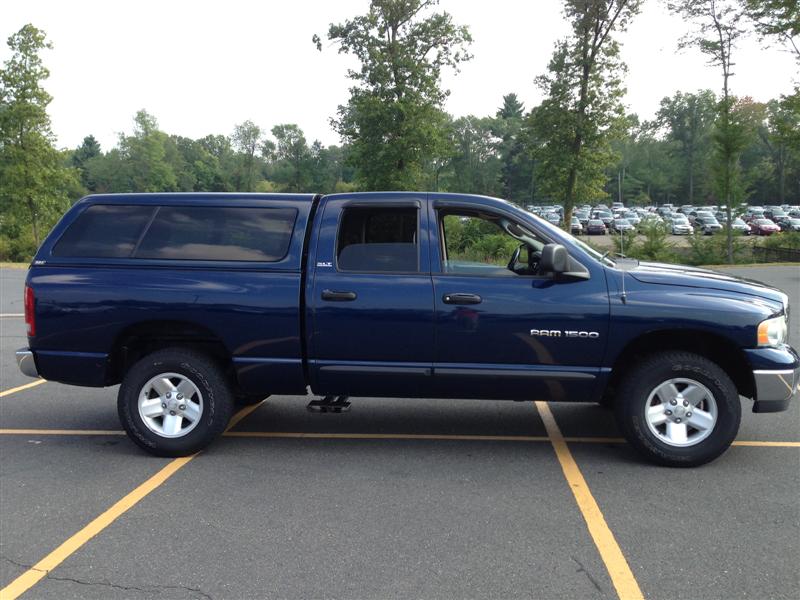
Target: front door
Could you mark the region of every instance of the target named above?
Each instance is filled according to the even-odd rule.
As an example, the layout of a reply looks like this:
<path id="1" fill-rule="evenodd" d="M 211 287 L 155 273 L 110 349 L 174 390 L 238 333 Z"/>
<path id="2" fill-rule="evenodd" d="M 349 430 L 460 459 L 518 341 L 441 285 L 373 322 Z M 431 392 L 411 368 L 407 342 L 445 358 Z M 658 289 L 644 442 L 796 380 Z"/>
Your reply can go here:
<path id="1" fill-rule="evenodd" d="M 315 393 L 357 396 L 423 397 L 431 394 L 434 331 L 433 291 L 431 278 L 425 195 L 373 194 L 369 198 L 338 196 L 325 199 L 313 271 L 313 280 L 307 300 L 312 331 L 309 350 L 312 384 Z"/>
<path id="2" fill-rule="evenodd" d="M 433 362 L 437 396 L 521 399 L 581 400 L 590 398 L 598 378 L 608 330 L 609 306 L 605 277 L 602 269 L 593 264 L 588 279 L 559 280 L 537 270 L 541 248 L 549 241 L 544 234 L 504 213 L 466 207 L 440 205 L 431 207 L 430 219 L 436 219 L 435 238 L 431 240 L 434 295 L 436 306 L 436 350 Z"/>

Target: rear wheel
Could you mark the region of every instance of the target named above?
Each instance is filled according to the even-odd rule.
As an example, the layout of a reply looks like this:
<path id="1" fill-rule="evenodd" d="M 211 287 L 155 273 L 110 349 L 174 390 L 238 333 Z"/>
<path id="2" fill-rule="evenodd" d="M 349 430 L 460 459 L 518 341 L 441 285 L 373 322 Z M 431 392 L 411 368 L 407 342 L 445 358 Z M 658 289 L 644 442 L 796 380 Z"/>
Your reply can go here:
<path id="1" fill-rule="evenodd" d="M 223 432 L 232 414 L 233 398 L 227 381 L 220 367 L 209 357 L 187 349 L 173 348 L 154 352 L 139 360 L 126 374 L 118 393 L 118 411 L 121 422 L 131 440 L 149 453 L 159 456 L 185 456 L 201 450 Z"/>
<path id="2" fill-rule="evenodd" d="M 618 424 L 628 442 L 653 462 L 668 466 L 688 467 L 701 465 L 716 458 L 728 448 L 738 432 L 741 416 L 741 405 L 736 387 L 726 372 L 713 362 L 699 355 L 683 352 L 664 352 L 647 358 L 636 366 L 623 378 L 614 407 Z"/>

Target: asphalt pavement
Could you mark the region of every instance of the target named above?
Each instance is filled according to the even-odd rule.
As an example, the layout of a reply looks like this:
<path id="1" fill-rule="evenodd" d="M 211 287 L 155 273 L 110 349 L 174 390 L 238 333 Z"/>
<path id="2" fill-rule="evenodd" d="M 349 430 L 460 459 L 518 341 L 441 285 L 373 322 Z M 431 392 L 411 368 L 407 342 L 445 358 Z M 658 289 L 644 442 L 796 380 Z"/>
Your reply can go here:
<path id="1" fill-rule="evenodd" d="M 633 597 L 630 588 L 620 590 L 615 545 L 644 598 L 797 599 L 800 587 L 800 406 L 779 414 L 753 415 L 746 399 L 738 444 L 713 463 L 693 470 L 659 468 L 642 461 L 620 438 L 609 412 L 595 405 L 553 404 L 549 406 L 579 474 L 568 469 L 535 403 L 401 399 L 354 399 L 349 414 L 314 414 L 306 411 L 307 397 L 270 397 L 208 449 L 184 464 L 145 455 L 121 434 L 115 407 L 116 389 L 77 388 L 48 382 L 0 396 L 0 590 L 22 576 L 36 579 L 22 598 L 603 598 Z M 12 351 L 26 343 L 22 317 L 4 316 L 0 318 L 0 393 L 33 382 L 17 372 Z M 797 267 L 733 268 L 731 272 L 783 288 L 796 308 L 789 341 L 800 348 L 800 271 Z M 0 315 L 21 314 L 24 270 L 4 269 L 0 271 Z M 131 498 L 149 480 L 147 493 Z M 599 510 L 593 514 L 587 493 Z M 78 546 L 58 547 L 69 539 Z"/>

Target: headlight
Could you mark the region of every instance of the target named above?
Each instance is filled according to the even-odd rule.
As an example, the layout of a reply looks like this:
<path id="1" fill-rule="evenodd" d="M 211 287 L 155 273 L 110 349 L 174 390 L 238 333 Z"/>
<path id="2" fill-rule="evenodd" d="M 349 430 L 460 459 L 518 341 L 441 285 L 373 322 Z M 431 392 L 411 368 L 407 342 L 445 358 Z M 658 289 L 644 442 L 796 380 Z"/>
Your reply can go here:
<path id="1" fill-rule="evenodd" d="M 777 346 L 785 343 L 787 336 L 787 323 L 785 315 L 781 315 L 761 322 L 758 327 L 758 346 Z"/>

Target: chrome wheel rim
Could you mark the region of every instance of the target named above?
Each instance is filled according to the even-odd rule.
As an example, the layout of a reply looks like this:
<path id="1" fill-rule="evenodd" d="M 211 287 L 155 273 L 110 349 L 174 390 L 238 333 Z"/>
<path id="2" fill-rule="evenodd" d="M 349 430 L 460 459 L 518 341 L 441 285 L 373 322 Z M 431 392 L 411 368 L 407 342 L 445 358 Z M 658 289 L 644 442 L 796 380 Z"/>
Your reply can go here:
<path id="1" fill-rule="evenodd" d="M 663 382 L 654 388 L 647 398 L 645 417 L 649 430 L 660 441 L 672 447 L 686 447 L 698 444 L 712 434 L 718 418 L 717 404 L 711 391 L 700 382 L 687 378 L 674 378 Z"/>
<path id="2" fill-rule="evenodd" d="M 203 397 L 197 385 L 184 375 L 171 372 L 156 375 L 141 388 L 138 399 L 138 408 L 140 417 L 148 429 L 159 436 L 167 438 L 177 438 L 185 436 L 193 430 L 200 421 L 203 411 Z"/>

